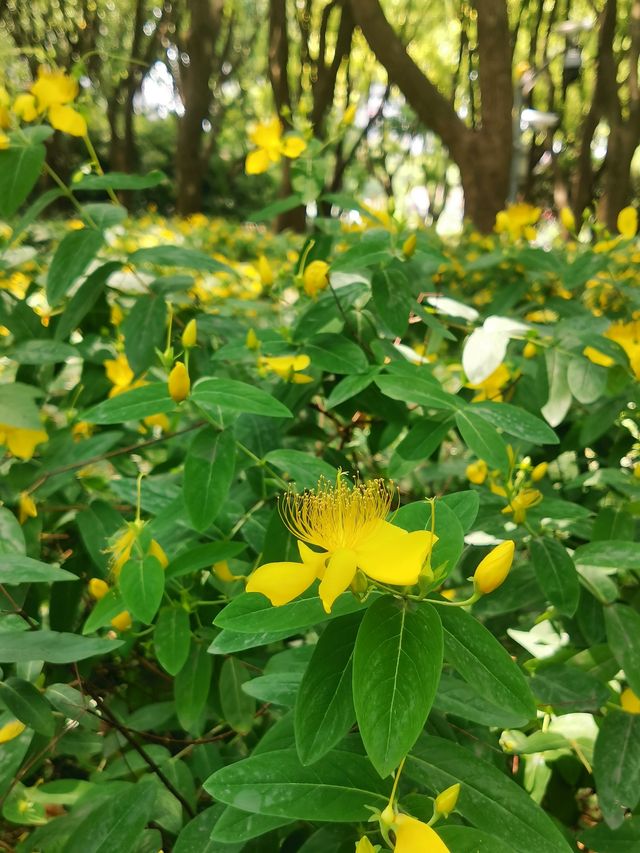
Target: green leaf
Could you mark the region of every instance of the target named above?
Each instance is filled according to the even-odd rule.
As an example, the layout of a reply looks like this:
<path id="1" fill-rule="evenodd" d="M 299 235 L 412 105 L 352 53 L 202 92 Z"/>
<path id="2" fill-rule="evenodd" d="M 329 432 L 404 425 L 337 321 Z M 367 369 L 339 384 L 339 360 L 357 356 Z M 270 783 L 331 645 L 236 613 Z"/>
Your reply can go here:
<path id="1" fill-rule="evenodd" d="M 167 245 L 139 249 L 128 256 L 128 263 L 135 265 L 150 264 L 165 267 L 177 267 L 197 270 L 205 272 L 219 272 L 223 271 L 232 274 L 235 278 L 238 274 L 232 267 L 214 259 L 204 252 L 179 246 Z"/>
<path id="2" fill-rule="evenodd" d="M 288 196 L 286 198 L 280 199 L 262 208 L 249 216 L 250 220 L 256 222 L 264 222 L 272 219 L 279 215 L 290 211 L 302 205 L 303 199 L 301 194 L 296 193 Z"/>
<path id="3" fill-rule="evenodd" d="M 462 526 L 464 533 L 467 533 L 472 527 L 478 513 L 480 502 L 479 494 L 471 489 L 459 492 L 455 492 L 442 496 L 439 500 L 454 511 Z"/>
<path id="4" fill-rule="evenodd" d="M 555 432 L 542 420 L 521 407 L 499 402 L 480 402 L 473 404 L 473 412 L 478 414 L 494 426 L 502 430 L 508 434 L 529 442 L 540 445 L 549 444 L 559 444 L 559 439 Z"/>
<path id="5" fill-rule="evenodd" d="M 558 541 L 547 537 L 532 540 L 530 548 L 533 565 L 540 587 L 549 601 L 562 615 L 573 616 L 577 610 L 580 594 L 580 585 L 574 563 L 564 546 Z"/>
<path id="6" fill-rule="evenodd" d="M 125 340 L 125 350 L 128 361 L 135 374 L 139 375 L 153 364 L 156 358 L 156 349 L 162 346 L 167 320 L 167 306 L 163 297 L 156 295 L 142 295 L 137 297 L 134 306 L 124 320 L 120 328 Z"/>
<path id="7" fill-rule="evenodd" d="M 372 278 L 372 291 L 373 301 L 383 324 L 396 336 L 403 337 L 408 327 L 410 314 L 414 299 L 408 279 L 400 264 L 390 266 L 374 271 Z"/>
<path id="8" fill-rule="evenodd" d="M 296 746 L 301 763 L 306 766 L 318 760 L 336 745 L 348 732 L 355 721 L 355 712 L 352 694 L 352 679 L 354 646 L 361 619 L 361 614 L 353 614 L 336 619 L 328 625 L 318 641 L 299 688 L 295 710 L 295 726 Z"/>
<path id="9" fill-rule="evenodd" d="M 283 706 L 289 708 L 294 706 L 302 677 L 302 673 L 296 671 L 271 673 L 251 679 L 244 684 L 243 689 L 246 694 L 264 703 Z"/>
<path id="10" fill-rule="evenodd" d="M 253 725 L 256 706 L 255 700 L 242 689 L 244 684 L 251 680 L 248 670 L 239 660 L 233 657 L 229 657 L 224 661 L 220 674 L 219 685 L 221 706 L 224 719 L 233 730 L 244 735 L 248 734 Z"/>
<path id="11" fill-rule="evenodd" d="M 0 753 L 0 797 L 4 797 L 11 787 L 15 784 L 16 776 L 20 768 L 21 764 L 34 736 L 34 731 L 27 729 L 17 737 L 3 744 Z M 0 712 L 0 726 L 10 721 L 11 715 L 7 714 L 3 716 Z"/>
<path id="12" fill-rule="evenodd" d="M 43 430 L 38 409 L 34 402 L 34 398 L 40 396 L 42 392 L 34 387 L 18 382 L 0 385 L 0 424 L 24 429 Z"/>
<path id="13" fill-rule="evenodd" d="M 538 669 L 531 681 L 531 689 L 541 704 L 552 706 L 557 714 L 564 714 L 578 712 L 589 712 L 596 713 L 607 701 L 609 697 L 609 689 L 593 676 L 573 666 L 562 664 L 551 664 Z"/>
<path id="14" fill-rule="evenodd" d="M 191 731 L 198 722 L 205 708 L 210 687 L 212 668 L 212 659 L 201 645 L 194 643 L 186 663 L 174 679 L 174 695 L 177 716 L 182 727 L 187 731 Z"/>
<path id="15" fill-rule="evenodd" d="M 517 714 L 489 702 L 477 693 L 472 685 L 454 676 L 443 673 L 441 677 L 438 689 L 434 703 L 434 707 L 444 713 L 449 714 L 487 726 L 507 728 L 516 727 L 523 724 L 523 714 Z"/>
<path id="16" fill-rule="evenodd" d="M 438 449 L 451 428 L 452 424 L 450 420 L 437 420 L 425 418 L 414 425 L 396 448 L 396 452 L 403 460 L 426 460 Z"/>
<path id="17" fill-rule="evenodd" d="M 118 261 L 109 261 L 91 272 L 86 278 L 71 298 L 59 320 L 55 330 L 55 338 L 59 340 L 67 338 L 76 329 L 91 310 L 104 292 L 106 283 L 112 274 L 121 268 L 122 264 Z"/>
<path id="18" fill-rule="evenodd" d="M 24 341 L 17 345 L 11 355 L 12 359 L 20 364 L 29 365 L 53 364 L 65 361 L 69 358 L 78 355 L 78 351 L 72 346 L 50 339 Z"/>
<path id="19" fill-rule="evenodd" d="M 373 367 L 361 374 L 359 373 L 346 376 L 335 385 L 328 397 L 326 403 L 328 409 L 334 408 L 355 396 L 367 388 L 378 374 L 380 369 L 379 367 Z"/>
<path id="20" fill-rule="evenodd" d="M 640 800 L 640 716 L 624 712 L 610 711 L 603 720 L 596 741 L 594 751 L 593 770 L 598 798 L 598 804 L 608 825 L 614 830 L 624 823 L 626 810 L 634 810 Z"/>
<path id="21" fill-rule="evenodd" d="M 154 632 L 154 648 L 157 659 L 166 672 L 174 676 L 182 669 L 188 657 L 190 648 L 190 620 L 187 612 L 182 606 L 174 606 L 161 609 Z"/>
<path id="22" fill-rule="evenodd" d="M 499 839 L 494 834 L 466 826 L 438 826 L 438 833 L 449 849 L 458 853 L 513 853 L 513 848 L 505 841 Z"/>
<path id="23" fill-rule="evenodd" d="M 150 624 L 155 616 L 162 600 L 165 580 L 162 566 L 155 556 L 147 556 L 142 559 L 137 557 L 130 559 L 124 564 L 118 579 L 118 583 L 125 606 L 132 614 L 136 618 L 146 624 Z"/>
<path id="24" fill-rule="evenodd" d="M 50 263 L 47 279 L 46 290 L 47 299 L 50 305 L 57 306 L 62 300 L 71 286 L 84 272 L 103 244 L 104 238 L 102 231 L 88 227 L 79 230 L 68 232 L 61 241 Z"/>
<path id="25" fill-rule="evenodd" d="M 464 680 L 468 682 L 481 697 L 520 718 L 520 726 L 536 716 L 535 703 L 527 681 L 515 662 L 490 631 L 469 614 L 458 608 L 443 606 L 438 610 L 444 631 L 445 659 L 451 663 Z"/>
<path id="26" fill-rule="evenodd" d="M 439 537 L 432 551 L 432 568 L 437 569 L 444 565 L 445 569 L 444 575 L 449 574 L 456 566 L 464 548 L 464 533 L 457 515 L 439 498 L 435 503 L 434 511 L 435 515 L 435 534 Z M 431 530 L 431 506 L 425 500 L 404 505 L 394 514 L 393 519 L 394 524 L 408 531 Z"/>
<path id="27" fill-rule="evenodd" d="M 311 365 L 326 372 L 338 374 L 363 374 L 369 367 L 367 357 L 359 346 L 341 335 L 327 333 L 313 336 L 304 347 L 304 352 L 311 358 Z"/>
<path id="28" fill-rule="evenodd" d="M 123 205 L 110 202 L 97 202 L 83 205 L 81 211 L 82 218 L 88 227 L 97 229 L 103 231 L 123 223 L 127 217 L 127 210 Z"/>
<path id="29" fill-rule="evenodd" d="M 596 850 L 600 853 L 636 853 L 640 846 L 640 818 L 632 817 L 624 820 L 623 824 L 618 829 L 613 830 L 604 823 L 599 824 L 592 828 L 581 831 L 578 836 L 578 840 L 591 850 Z"/>
<path id="30" fill-rule="evenodd" d="M 327 754 L 311 767 L 304 767 L 300 762 L 295 749 L 282 749 L 252 756 L 220 769 L 205 781 L 205 790 L 216 799 L 241 809 L 274 816 L 303 820 L 342 822 L 367 821 L 371 813 L 367 807 L 384 808 L 388 799 L 388 785 L 383 785 L 366 758 L 356 753 L 336 750 Z"/>
<path id="31" fill-rule="evenodd" d="M 24 555 L 26 550 L 25 537 L 21 526 L 17 518 L 10 510 L 5 507 L 0 506 L 0 555 L 6 554 L 14 558 L 17 554 Z"/>
<path id="32" fill-rule="evenodd" d="M 540 411 L 548 424 L 552 427 L 558 426 L 564 419 L 571 405 L 572 398 L 567 379 L 567 369 L 570 356 L 553 349 L 548 349 L 545 354 L 546 365 L 549 393 L 548 400 Z"/>
<path id="33" fill-rule="evenodd" d="M 109 654 L 122 646 L 123 642 L 118 640 L 82 637 L 74 634 L 43 630 L 26 632 L 22 631 L 3 633 L 0 645 L 0 662 L 17 663 L 39 660 L 52 663 L 65 664 L 104 654 Z"/>
<path id="34" fill-rule="evenodd" d="M 569 388 L 574 397 L 581 403 L 587 405 L 594 402 L 604 395 L 607 383 L 608 371 L 604 366 L 594 364 L 591 360 L 583 356 L 579 356 L 572 359 L 569 363 L 567 373 L 567 379 Z"/>
<path id="35" fill-rule="evenodd" d="M 246 548 L 246 543 L 231 541 L 224 541 L 197 545 L 180 554 L 170 562 L 165 571 L 166 579 L 179 577 L 206 568 L 210 568 L 216 563 L 236 556 Z"/>
<path id="36" fill-rule="evenodd" d="M 153 170 L 144 175 L 138 175 L 116 172 L 110 172 L 98 175 L 83 175 L 81 179 L 73 184 L 72 188 L 74 192 L 112 189 L 113 190 L 135 190 L 148 189 L 159 185 L 167 180 L 166 174 L 159 170 Z"/>
<path id="37" fill-rule="evenodd" d="M 287 479 L 294 481 L 298 489 L 314 488 L 322 477 L 330 481 L 334 481 L 336 476 L 336 469 L 332 466 L 317 457 L 303 451 L 279 449 L 266 454 L 264 461 L 281 471 Z"/>
<path id="38" fill-rule="evenodd" d="M 14 227 L 11 239 L 14 245 L 18 244 L 18 239 L 40 215 L 49 205 L 61 198 L 64 194 L 61 189 L 54 188 L 47 191 L 33 201 L 20 218 Z M 0 176 L 0 183 L 2 179 Z"/>
<path id="39" fill-rule="evenodd" d="M 371 762 L 382 777 L 388 776 L 412 747 L 423 728 L 435 696 L 442 666 L 443 645 L 441 624 L 435 609 L 427 604 L 410 607 L 389 596 L 384 596 L 374 603 L 366 613 L 358 632 L 353 661 L 353 695 L 356 714 L 361 736 Z"/>
<path id="40" fill-rule="evenodd" d="M 293 416 L 289 409 L 283 404 L 265 391 L 249 384 L 235 380 L 216 378 L 204 378 L 195 383 L 192 394 L 192 398 L 196 403 L 215 416 L 219 416 L 219 409 L 235 412 L 248 413 L 270 417 L 288 418 Z"/>
<path id="41" fill-rule="evenodd" d="M 477 757 L 473 753 L 453 742 L 435 737 L 422 736 L 405 764 L 404 775 L 437 793 L 456 783 L 462 784 L 456 810 L 466 821 L 505 842 L 517 853 L 569 853 L 572 849 L 551 819 L 530 796 L 507 775 L 492 764 Z"/>
<path id="42" fill-rule="evenodd" d="M 133 389 L 101 402 L 81 415 L 81 419 L 98 424 L 116 424 L 134 420 L 139 420 L 150 415 L 171 412 L 175 407 L 175 403 L 169 395 L 167 384 L 158 382 Z"/>
<path id="43" fill-rule="evenodd" d="M 396 400 L 417 404 L 429 409 L 456 411 L 464 404 L 458 398 L 442 390 L 437 382 L 428 381 L 417 377 L 411 377 L 396 375 L 384 375 L 374 381 L 384 395 Z"/>
<path id="44" fill-rule="evenodd" d="M 508 470 L 509 463 L 505 443 L 496 429 L 474 410 L 469 407 L 462 411 L 456 412 L 455 418 L 458 429 L 463 440 L 469 449 L 479 458 L 487 462 L 490 467 L 504 471 Z"/>
<path id="45" fill-rule="evenodd" d="M 47 564 L 19 554 L 0 554 L 0 583 L 11 585 L 28 582 L 37 582 L 52 583 L 58 581 L 77 581 L 79 577 L 53 564 Z"/>
<path id="46" fill-rule="evenodd" d="M 4 704 L 15 716 L 19 720 L 39 733 L 48 737 L 52 737 L 56 726 L 50 705 L 34 685 L 28 681 L 16 677 L 12 677 L 0 683 L 0 699 Z"/>
<path id="47" fill-rule="evenodd" d="M 238 849 L 244 847 L 245 842 L 265 834 L 273 830 L 291 823 L 291 819 L 259 814 L 253 814 L 227 805 L 212 830 L 211 840 L 214 845 L 211 849 L 211 853 L 227 853 L 229 843 L 233 841 L 239 842 Z M 202 853 L 199 848 L 193 853 Z"/>
<path id="48" fill-rule="evenodd" d="M 292 634 L 309 627 L 320 624 L 334 618 L 363 609 L 363 607 L 351 593 L 345 593 L 336 600 L 330 614 L 325 613 L 316 591 L 312 589 L 288 604 L 278 607 L 273 607 L 266 597 L 258 593 L 244 593 L 231 601 L 214 619 L 214 624 L 218 627 L 231 629 L 243 633 L 254 634 L 259 632 L 288 631 Z"/>
<path id="49" fill-rule="evenodd" d="M 37 182 L 44 164 L 46 153 L 45 147 L 40 144 L 19 144 L 12 138 L 11 147 L 5 150 L 0 150 L 0 217 L 7 219 L 12 217 L 27 197 Z"/>
<path id="50" fill-rule="evenodd" d="M 623 670 L 631 688 L 636 695 L 640 696 L 640 614 L 629 606 L 622 604 L 614 604 L 604 608 L 607 641 L 615 658 Z"/>
<path id="51" fill-rule="evenodd" d="M 209 653 L 215 655 L 225 655 L 239 652 L 273 643 L 291 636 L 290 630 L 267 632 L 260 632 L 253 634 L 239 632 L 226 629 L 221 631 L 215 638 L 208 649 Z"/>
<path id="52" fill-rule="evenodd" d="M 188 517 L 194 528 L 199 531 L 205 531 L 214 521 L 228 496 L 232 481 L 235 467 L 235 440 L 233 434 L 228 430 L 221 432 L 211 427 L 206 427 L 198 432 L 191 443 L 184 462 L 183 495 Z"/>
<path id="53" fill-rule="evenodd" d="M 132 789 L 128 788 L 112 796 L 99 807 L 99 819 L 93 811 L 75 828 L 69 843 L 65 847 L 65 853 L 114 853 L 114 851 L 133 851 L 144 828 L 150 819 L 156 798 L 157 786 L 144 779 Z"/>
<path id="54" fill-rule="evenodd" d="M 244 840 L 238 840 L 239 836 L 232 833 L 230 839 L 218 839 L 216 834 L 222 817 L 229 810 L 219 803 L 204 810 L 184 826 L 175 842 L 173 853 L 239 853 L 244 845 Z M 277 820 L 277 826 L 282 825 L 282 821 Z M 221 843 L 226 840 L 230 840 L 228 844 Z M 253 817 L 246 814 L 247 818 Z M 258 831 L 258 835 L 263 833 Z M 248 838 L 256 837 L 252 835 Z"/>
<path id="55" fill-rule="evenodd" d="M 574 553 L 574 560 L 576 564 L 606 568 L 635 570 L 640 569 L 640 550 L 638 543 L 625 541 L 607 539 L 579 546 Z"/>

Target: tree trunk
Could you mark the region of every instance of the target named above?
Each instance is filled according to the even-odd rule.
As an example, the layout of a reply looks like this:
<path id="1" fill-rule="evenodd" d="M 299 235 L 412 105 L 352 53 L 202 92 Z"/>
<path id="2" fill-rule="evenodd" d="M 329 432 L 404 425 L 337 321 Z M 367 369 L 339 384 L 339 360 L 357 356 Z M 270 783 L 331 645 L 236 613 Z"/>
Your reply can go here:
<path id="1" fill-rule="evenodd" d="M 638 142 L 637 135 L 628 124 L 611 127 L 608 140 L 606 160 L 604 172 L 603 191 L 598 208 L 598 218 L 605 223 L 608 229 L 614 233 L 617 229 L 617 218 L 620 210 L 629 204 L 632 195 L 631 180 L 631 164 Z"/>

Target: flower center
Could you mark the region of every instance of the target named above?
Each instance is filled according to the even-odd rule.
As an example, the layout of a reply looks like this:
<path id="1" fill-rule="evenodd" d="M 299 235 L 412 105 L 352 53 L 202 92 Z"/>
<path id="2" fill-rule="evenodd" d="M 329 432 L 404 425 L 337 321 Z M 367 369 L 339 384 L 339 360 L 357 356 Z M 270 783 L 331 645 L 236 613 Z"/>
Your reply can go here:
<path id="1" fill-rule="evenodd" d="M 364 538 L 371 533 L 378 522 L 386 517 L 391 506 L 394 488 L 387 486 L 381 478 L 349 486 L 343 475 L 339 473 L 335 486 L 322 477 L 315 489 L 298 494 L 292 491 L 285 493 L 280 504 L 280 511 L 283 522 L 292 534 L 306 543 L 316 545 L 331 552 L 341 548 L 352 549 Z"/>

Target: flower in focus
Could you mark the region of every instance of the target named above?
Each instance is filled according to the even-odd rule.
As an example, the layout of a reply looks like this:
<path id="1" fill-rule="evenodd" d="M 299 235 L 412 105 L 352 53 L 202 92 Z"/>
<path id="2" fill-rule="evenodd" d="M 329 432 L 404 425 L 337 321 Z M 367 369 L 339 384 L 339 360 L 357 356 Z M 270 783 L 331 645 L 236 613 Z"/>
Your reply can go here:
<path id="1" fill-rule="evenodd" d="M 483 460 L 479 460 L 468 465 L 466 469 L 466 477 L 472 484 L 479 485 L 485 482 L 488 472 L 488 466 Z"/>
<path id="2" fill-rule="evenodd" d="M 404 814 L 398 814 L 393 825 L 396 840 L 394 849 L 395 853 L 433 853 L 450 853 L 449 849 L 444 843 L 440 837 L 430 826 L 416 819 Z"/>
<path id="3" fill-rule="evenodd" d="M 168 383 L 168 387 L 169 393 L 174 402 L 179 403 L 183 401 L 188 397 L 190 390 L 190 378 L 185 364 L 181 362 L 176 362 L 169 374 Z"/>
<path id="4" fill-rule="evenodd" d="M 6 445 L 11 454 L 25 461 L 30 460 L 33 456 L 37 445 L 48 441 L 48 434 L 43 430 L 21 428 L 3 424 L 0 424 L 0 445 Z"/>
<path id="5" fill-rule="evenodd" d="M 26 522 L 28 518 L 37 518 L 37 508 L 34 500 L 29 493 L 24 491 L 20 493 L 19 499 L 18 512 L 19 523 L 22 525 Z"/>
<path id="6" fill-rule="evenodd" d="M 256 146 L 256 150 L 250 152 L 247 156 L 245 164 L 245 170 L 248 175 L 260 174 L 266 171 L 272 163 L 279 162 L 282 156 L 292 159 L 299 157 L 306 148 L 306 143 L 300 136 L 289 134 L 283 137 L 283 128 L 279 118 L 275 116 L 269 123 L 259 123 L 249 135 L 250 141 Z"/>
<path id="7" fill-rule="evenodd" d="M 483 594 L 491 593 L 503 583 L 508 575 L 512 565 L 515 549 L 515 543 L 511 540 L 506 540 L 494 548 L 482 560 L 475 571 L 473 579 L 476 592 Z"/>
<path id="8" fill-rule="evenodd" d="M 302 276 L 305 293 L 310 296 L 314 297 L 329 285 L 328 273 L 329 269 L 329 264 L 321 260 L 315 260 L 308 264 L 305 268 Z"/>
<path id="9" fill-rule="evenodd" d="M 313 381 L 312 377 L 301 372 L 305 370 L 310 365 L 311 361 L 308 355 L 304 354 L 284 356 L 271 356 L 273 357 L 261 356 L 258 359 L 258 368 L 261 375 L 265 375 L 269 372 L 274 373 L 283 380 L 297 384 L 303 384 Z"/>
<path id="10" fill-rule="evenodd" d="M 348 589 L 354 580 L 358 569 L 374 581 L 401 586 L 412 585 L 418 581 L 423 565 L 437 539 L 430 531 L 407 532 L 385 520 L 391 506 L 393 492 L 380 479 L 349 486 L 340 474 L 335 486 L 321 478 L 316 489 L 299 494 L 288 492 L 280 503 L 281 516 L 286 526 L 297 539 L 302 562 L 276 562 L 263 565 L 252 573 L 246 586 L 247 592 L 258 592 L 266 596 L 274 606 L 284 605 L 301 594 L 319 578 L 319 594 L 326 612 L 330 612 L 336 598 Z M 314 551 L 309 545 L 323 550 Z"/>
<path id="11" fill-rule="evenodd" d="M 460 783 L 456 783 L 443 791 L 435 798 L 435 811 L 448 819 L 449 814 L 454 811 L 457 803 L 460 791 Z"/>
<path id="12" fill-rule="evenodd" d="M 523 524 L 526 518 L 526 510 L 537 505 L 542 501 L 543 497 L 542 493 L 536 489 L 526 488 L 521 491 L 510 499 L 509 505 L 502 510 L 503 515 L 513 513 L 513 521 L 517 524 Z"/>
<path id="13" fill-rule="evenodd" d="M 20 736 L 26 728 L 26 725 L 20 721 L 16 720 L 9 721 L 0 727 L 0 744 L 4 744 Z"/>
<path id="14" fill-rule="evenodd" d="M 630 206 L 627 206 L 620 211 L 617 218 L 617 228 L 620 234 L 626 239 L 631 239 L 635 237 L 638 229 L 638 214 L 634 207 Z"/>
<path id="15" fill-rule="evenodd" d="M 497 401 L 503 401 L 502 389 L 506 386 L 511 379 L 511 373 L 505 365 L 501 364 L 482 382 L 475 384 L 469 384 L 467 387 L 477 391 L 471 402 L 478 402 L 486 400 Z"/>
<path id="16" fill-rule="evenodd" d="M 622 709 L 627 712 L 633 714 L 640 714 L 640 699 L 630 688 L 626 688 L 620 695 L 620 704 Z"/>

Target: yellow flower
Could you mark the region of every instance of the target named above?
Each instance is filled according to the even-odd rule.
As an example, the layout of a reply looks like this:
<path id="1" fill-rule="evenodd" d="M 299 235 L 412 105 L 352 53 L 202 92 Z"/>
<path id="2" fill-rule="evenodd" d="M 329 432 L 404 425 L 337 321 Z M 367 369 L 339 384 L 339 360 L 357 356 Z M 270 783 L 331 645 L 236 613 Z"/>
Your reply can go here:
<path id="1" fill-rule="evenodd" d="M 341 124 L 346 127 L 352 125 L 355 119 L 357 111 L 357 104 L 353 103 L 346 108 L 341 120 Z"/>
<path id="2" fill-rule="evenodd" d="M 482 460 L 479 460 L 468 465 L 466 469 L 466 478 L 472 483 L 478 485 L 482 484 L 486 479 L 488 471 L 487 463 Z"/>
<path id="3" fill-rule="evenodd" d="M 88 586 L 88 590 L 91 597 L 96 600 L 102 599 L 109 591 L 109 585 L 101 578 L 94 577 L 90 579 Z"/>
<path id="4" fill-rule="evenodd" d="M 588 346 L 583 349 L 583 354 L 593 363 L 605 367 L 610 367 L 615 363 L 613 358 L 601 352 L 595 348 L 590 346 Z"/>
<path id="5" fill-rule="evenodd" d="M 117 355 L 115 359 L 106 359 L 103 363 L 107 377 L 114 387 L 112 391 L 116 388 L 122 390 L 127 389 L 130 385 L 134 378 L 134 372 L 130 366 L 127 357 L 122 353 Z M 111 392 L 110 396 L 115 396 Z"/>
<path id="6" fill-rule="evenodd" d="M 526 321 L 536 323 L 553 323 L 558 321 L 559 315 L 554 311 L 550 309 L 540 309 L 529 312 L 525 317 Z"/>
<path id="7" fill-rule="evenodd" d="M 620 704 L 622 709 L 627 712 L 633 714 L 640 714 L 640 699 L 630 688 L 626 688 L 620 695 Z"/>
<path id="8" fill-rule="evenodd" d="M 321 291 L 327 287 L 329 283 L 328 275 L 329 265 L 325 261 L 319 260 L 315 260 L 308 264 L 305 268 L 302 276 L 304 289 L 308 296 L 314 297 Z"/>
<path id="9" fill-rule="evenodd" d="M 20 736 L 26 728 L 25 724 L 17 720 L 13 720 L 0 727 L 0 744 L 4 744 Z"/>
<path id="10" fill-rule="evenodd" d="M 218 562 L 212 566 L 212 571 L 220 581 L 227 583 L 245 579 L 244 575 L 235 575 L 230 571 L 227 560 L 223 560 Z"/>
<path id="11" fill-rule="evenodd" d="M 247 333 L 246 337 L 245 342 L 246 347 L 251 350 L 258 350 L 260 347 L 260 342 L 253 328 L 250 328 Z"/>
<path id="12" fill-rule="evenodd" d="M 124 318 L 124 315 L 121 307 L 117 303 L 113 303 L 110 308 L 110 321 L 113 326 L 119 326 Z"/>
<path id="13" fill-rule="evenodd" d="M 86 121 L 82 115 L 70 106 L 62 105 L 53 105 L 48 112 L 48 118 L 51 125 L 54 129 L 67 133 L 72 136 L 81 137 L 85 136 L 88 130 Z"/>
<path id="14" fill-rule="evenodd" d="M 548 464 L 545 460 L 534 467 L 531 473 L 531 479 L 535 482 L 542 480 L 545 476 L 547 472 L 548 468 Z"/>
<path id="15" fill-rule="evenodd" d="M 297 384 L 303 384 L 313 381 L 312 377 L 302 372 L 310 365 L 311 361 L 308 355 L 304 354 L 297 355 L 273 356 L 274 357 L 260 356 L 258 359 L 258 369 L 262 375 L 270 372 L 274 373 L 283 380 Z"/>
<path id="16" fill-rule="evenodd" d="M 121 632 L 127 632 L 132 626 L 132 620 L 129 611 L 125 610 L 118 614 L 112 619 L 110 624 L 117 630 Z"/>
<path id="17" fill-rule="evenodd" d="M 560 220 L 564 228 L 569 232 L 574 232 L 576 227 L 575 218 L 571 209 L 567 207 L 563 207 L 560 211 Z"/>
<path id="18" fill-rule="evenodd" d="M 450 853 L 449 849 L 433 829 L 425 823 L 404 814 L 398 814 L 393 827 L 396 836 L 395 853 L 442 853 Z"/>
<path id="19" fill-rule="evenodd" d="M 10 146 L 10 140 L 8 136 L 0 130 L 0 150 L 7 150 Z"/>
<path id="20" fill-rule="evenodd" d="M 638 217 L 637 212 L 633 206 L 627 206 L 620 211 L 617 218 L 617 228 L 620 234 L 626 239 L 632 239 L 636 235 L 638 227 Z"/>
<path id="21" fill-rule="evenodd" d="M 160 564 L 163 569 L 165 569 L 169 562 L 168 558 L 162 547 L 160 545 L 155 539 L 152 539 L 148 551 L 148 555 L 156 558 Z"/>
<path id="22" fill-rule="evenodd" d="M 292 159 L 299 157 L 306 148 L 306 143 L 301 137 L 294 135 L 282 136 L 282 125 L 278 117 L 274 117 L 269 123 L 260 123 L 249 135 L 250 140 L 257 148 L 248 154 L 245 163 L 245 170 L 247 174 L 259 174 L 264 172 L 269 168 L 270 164 L 278 162 L 282 156 Z"/>
<path id="23" fill-rule="evenodd" d="M 540 208 L 524 203 L 511 204 L 504 210 L 499 212 L 496 217 L 495 230 L 498 233 L 506 233 L 513 242 L 523 237 L 529 240 L 534 239 L 536 235 L 533 227 L 539 219 L 542 212 Z"/>
<path id="24" fill-rule="evenodd" d="M 271 286 L 274 281 L 274 273 L 268 259 L 263 254 L 258 258 L 257 268 L 260 278 L 261 284 L 265 287 Z"/>
<path id="25" fill-rule="evenodd" d="M 460 783 L 456 783 L 443 791 L 435 798 L 435 811 L 447 818 L 448 818 L 449 814 L 454 811 L 458 800 L 460 789 Z"/>
<path id="26" fill-rule="evenodd" d="M 537 348 L 535 344 L 530 341 L 528 341 L 525 345 L 523 349 L 523 356 L 528 359 L 534 358 L 537 353 Z"/>
<path id="27" fill-rule="evenodd" d="M 39 112 L 43 112 L 54 106 L 67 104 L 74 100 L 78 93 L 78 82 L 59 69 L 49 70 L 41 66 L 38 70 L 38 77 L 36 81 L 31 87 L 30 91 L 37 101 Z"/>
<path id="28" fill-rule="evenodd" d="M 503 515 L 513 513 L 513 520 L 516 524 L 520 524 L 524 522 L 526 518 L 526 510 L 539 504 L 543 498 L 542 493 L 536 489 L 524 489 L 511 499 L 509 505 L 502 510 Z"/>
<path id="29" fill-rule="evenodd" d="M 34 121 L 38 115 L 38 111 L 36 107 L 36 98 L 31 94 L 24 93 L 16 97 L 13 106 L 13 111 L 16 116 L 23 121 L 28 122 Z"/>
<path id="30" fill-rule="evenodd" d="M 186 349 L 192 348 L 196 345 L 197 339 L 197 323 L 194 317 L 187 324 L 184 329 L 181 338 L 182 346 Z"/>
<path id="31" fill-rule="evenodd" d="M 477 392 L 473 398 L 472 402 L 477 402 L 486 400 L 499 401 L 503 400 L 502 389 L 512 379 L 510 371 L 503 363 L 493 371 L 491 375 L 481 382 L 476 384 L 470 384 L 467 386 Z"/>
<path id="32" fill-rule="evenodd" d="M 630 362 L 631 367 L 637 379 L 640 379 L 640 320 L 636 320 L 626 323 L 614 323 L 607 331 L 605 335 L 608 338 L 618 343 L 626 352 Z"/>
<path id="33" fill-rule="evenodd" d="M 513 540 L 506 540 L 494 548 L 482 560 L 475 571 L 473 579 L 476 592 L 487 595 L 496 589 L 504 582 L 510 571 L 514 556 L 515 544 Z"/>
<path id="34" fill-rule="evenodd" d="M 415 232 L 407 237 L 403 244 L 402 249 L 404 256 L 408 258 L 412 257 L 415 252 L 417 244 L 417 238 Z"/>
<path id="35" fill-rule="evenodd" d="M 150 428 L 158 427 L 162 432 L 168 432 L 170 428 L 170 424 L 169 419 L 166 414 L 160 413 L 147 416 L 143 419 L 143 423 Z"/>
<path id="36" fill-rule="evenodd" d="M 385 520 L 391 506 L 393 494 L 381 479 L 349 486 L 340 474 L 335 487 L 321 478 L 315 490 L 297 494 L 289 491 L 281 502 L 281 515 L 286 526 L 297 539 L 302 562 L 276 562 L 263 565 L 253 572 L 247 584 L 246 591 L 263 593 L 275 606 L 284 605 L 304 592 L 316 579 L 320 579 L 319 594 L 326 612 L 330 612 L 336 598 L 348 589 L 355 577 L 358 569 L 374 581 L 402 586 L 416 584 L 423 565 L 437 538 L 428 531 L 406 532 Z M 310 545 L 323 550 L 319 552 L 311 549 Z"/>
<path id="37" fill-rule="evenodd" d="M 28 461 L 33 457 L 36 445 L 48 441 L 48 434 L 43 430 L 39 430 L 19 428 L 8 425 L 0 424 L 0 445 L 6 445 L 11 454 L 23 460 Z"/>
<path id="38" fill-rule="evenodd" d="M 190 390 L 190 378 L 185 364 L 181 362 L 176 362 L 169 375 L 168 382 L 168 387 L 169 393 L 174 402 L 179 403 L 183 401 L 188 397 Z"/>
<path id="39" fill-rule="evenodd" d="M 375 853 L 376 849 L 369 840 L 366 836 L 362 836 L 356 844 L 355 849 L 355 853 Z"/>
<path id="40" fill-rule="evenodd" d="M 19 522 L 21 525 L 25 523 L 28 518 L 33 518 L 37 517 L 37 508 L 34 500 L 29 493 L 24 491 L 20 493 L 18 512 Z"/>

